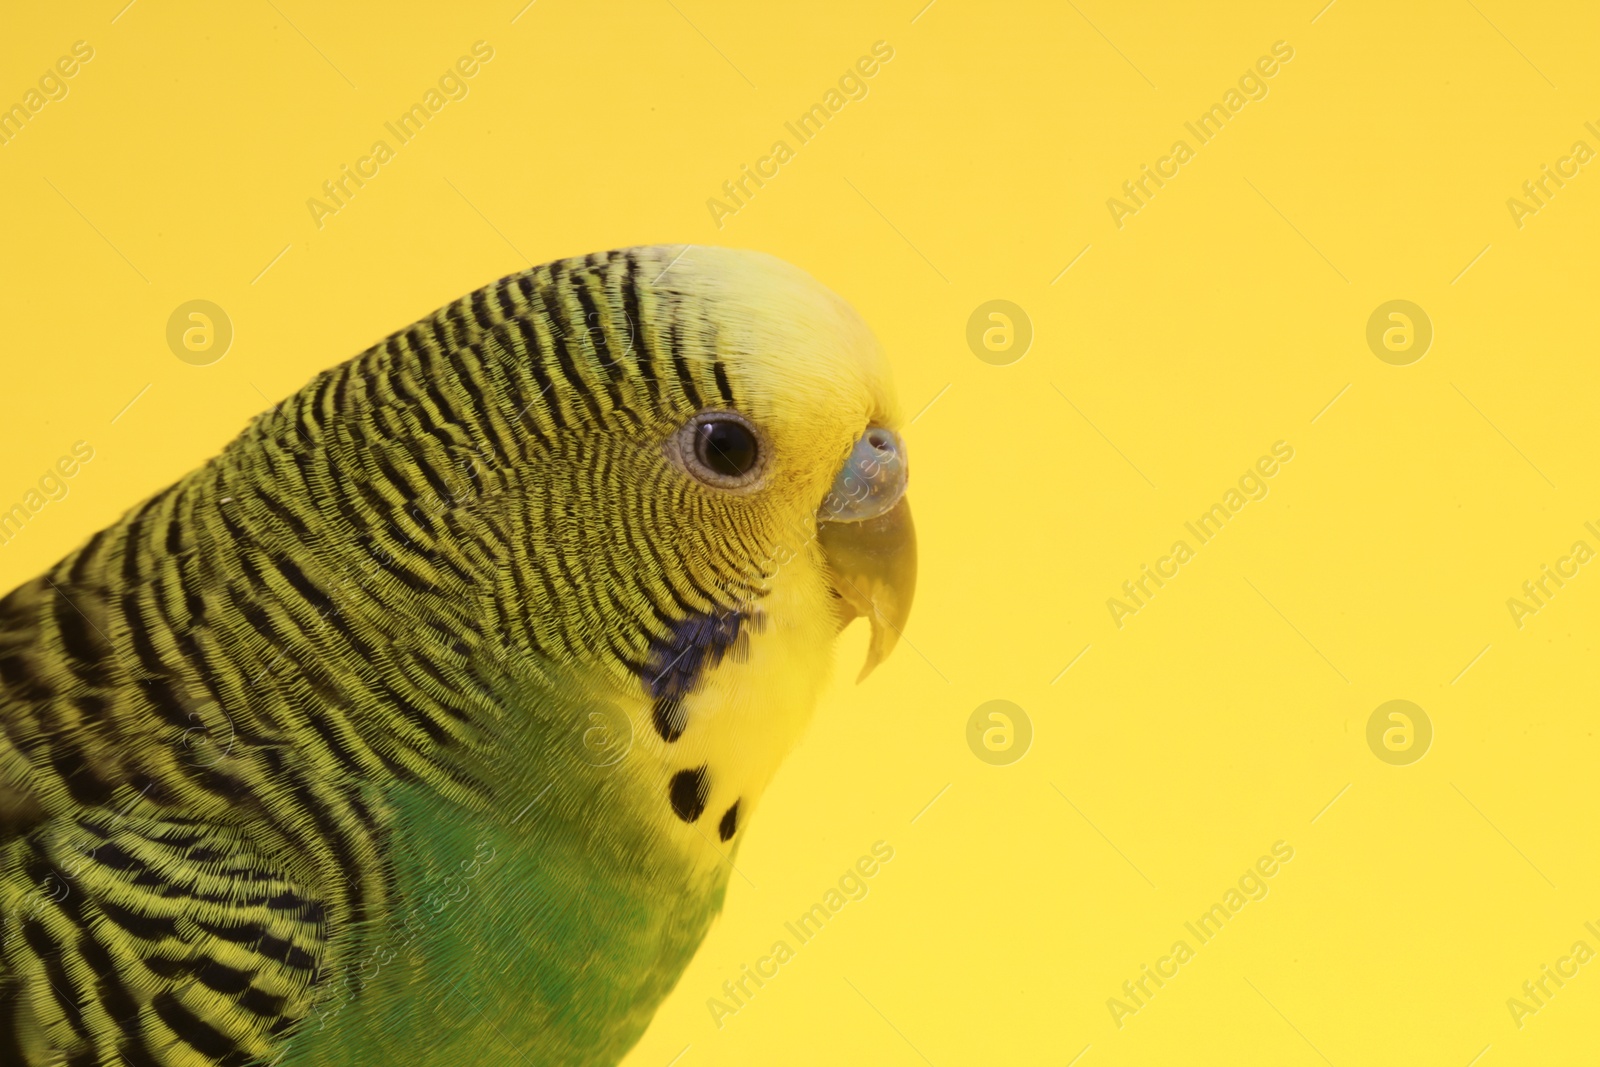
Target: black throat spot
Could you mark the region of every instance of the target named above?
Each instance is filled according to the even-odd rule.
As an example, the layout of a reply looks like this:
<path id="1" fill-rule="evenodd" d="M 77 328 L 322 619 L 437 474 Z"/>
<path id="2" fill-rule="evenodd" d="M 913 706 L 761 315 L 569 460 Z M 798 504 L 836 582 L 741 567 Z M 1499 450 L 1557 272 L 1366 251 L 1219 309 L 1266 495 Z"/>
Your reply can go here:
<path id="1" fill-rule="evenodd" d="M 675 772 L 669 783 L 669 800 L 674 813 L 685 822 L 694 823 L 704 811 L 710 786 L 705 766 Z"/>

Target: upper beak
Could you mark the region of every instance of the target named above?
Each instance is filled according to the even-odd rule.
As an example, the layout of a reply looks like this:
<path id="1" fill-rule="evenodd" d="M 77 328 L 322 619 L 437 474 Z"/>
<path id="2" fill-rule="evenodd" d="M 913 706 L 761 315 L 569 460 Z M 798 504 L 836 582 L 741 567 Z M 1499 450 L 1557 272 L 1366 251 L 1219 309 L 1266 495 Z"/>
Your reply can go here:
<path id="1" fill-rule="evenodd" d="M 867 659 L 858 677 L 859 683 L 892 652 L 909 617 L 915 589 L 917 560 L 914 524 L 905 492 L 909 472 L 905 446 L 898 434 L 880 427 L 870 427 L 858 442 L 836 480 L 821 511 L 818 534 L 840 602 L 840 629 L 859 616 L 866 616 L 872 629 Z"/>

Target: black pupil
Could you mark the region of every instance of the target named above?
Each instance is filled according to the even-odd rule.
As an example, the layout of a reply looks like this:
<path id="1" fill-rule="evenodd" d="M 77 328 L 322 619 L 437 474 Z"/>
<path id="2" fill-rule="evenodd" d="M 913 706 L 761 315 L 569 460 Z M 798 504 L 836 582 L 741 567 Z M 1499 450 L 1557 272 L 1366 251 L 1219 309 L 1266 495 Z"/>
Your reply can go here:
<path id="1" fill-rule="evenodd" d="M 711 470 L 728 477 L 737 477 L 746 473 L 754 466 L 757 456 L 756 442 L 751 432 L 742 424 L 729 420 L 707 421 L 701 425 L 697 441 L 700 461 Z"/>

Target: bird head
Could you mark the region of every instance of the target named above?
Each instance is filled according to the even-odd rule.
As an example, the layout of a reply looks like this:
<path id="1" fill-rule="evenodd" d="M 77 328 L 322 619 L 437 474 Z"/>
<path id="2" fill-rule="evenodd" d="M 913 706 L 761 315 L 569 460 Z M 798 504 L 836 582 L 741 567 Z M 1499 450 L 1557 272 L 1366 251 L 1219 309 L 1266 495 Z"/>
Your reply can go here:
<path id="1" fill-rule="evenodd" d="M 781 587 L 788 615 L 828 620 L 830 637 L 856 617 L 866 617 L 873 632 L 862 678 L 893 649 L 910 613 L 916 572 L 915 533 L 905 492 L 909 467 L 884 350 L 850 305 L 802 271 L 764 253 L 681 245 L 641 247 L 559 262 L 531 271 L 522 289 L 534 309 L 524 348 L 510 358 L 548 364 L 527 414 L 549 442 L 532 472 L 545 513 L 528 518 L 535 559 L 561 559 L 538 576 L 567 610 L 529 623 L 539 647 L 612 658 L 645 681 L 652 694 L 670 703 L 694 685 L 701 673 L 770 622 L 773 591 Z"/>
<path id="2" fill-rule="evenodd" d="M 712 360 L 712 379 L 725 378 L 727 387 L 665 438 L 666 452 L 683 479 L 683 488 L 719 508 L 725 528 L 777 531 L 766 558 L 749 562 L 782 567 L 806 557 L 815 542 L 839 627 L 865 616 L 872 632 L 861 681 L 892 651 L 909 616 L 916 575 L 915 531 L 905 494 L 910 468 L 884 351 L 850 305 L 797 268 L 764 254 L 698 247 L 672 249 L 673 257 L 654 281 L 656 295 L 670 305 L 698 307 L 715 328 L 702 333 L 693 359 Z"/>

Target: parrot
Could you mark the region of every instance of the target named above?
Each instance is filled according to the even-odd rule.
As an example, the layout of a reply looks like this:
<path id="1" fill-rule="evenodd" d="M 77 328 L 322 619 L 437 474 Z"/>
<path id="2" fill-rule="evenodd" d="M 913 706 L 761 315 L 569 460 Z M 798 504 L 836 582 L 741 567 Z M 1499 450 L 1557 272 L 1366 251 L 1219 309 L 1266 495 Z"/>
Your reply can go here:
<path id="1" fill-rule="evenodd" d="M 910 467 L 885 350 L 855 309 L 804 271 L 764 252 L 656 244 L 556 260 L 500 279 L 399 330 L 262 413 L 211 459 L 0 600 L 0 1063 L 135 1067 L 615 1064 L 634 1046 L 720 913 L 738 850 L 763 793 L 813 716 L 844 627 L 868 620 L 866 675 L 893 650 L 910 616 L 917 545 L 906 490 Z"/>

